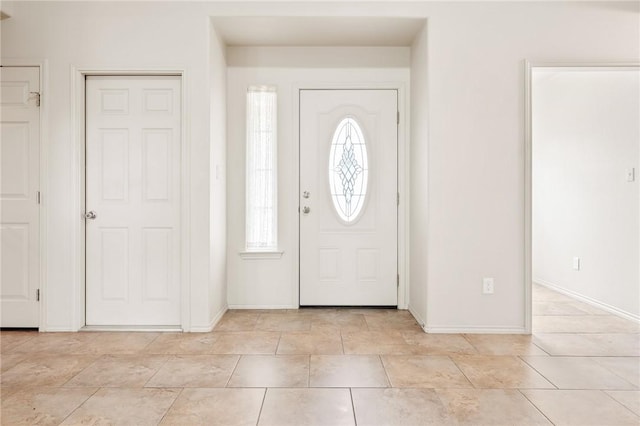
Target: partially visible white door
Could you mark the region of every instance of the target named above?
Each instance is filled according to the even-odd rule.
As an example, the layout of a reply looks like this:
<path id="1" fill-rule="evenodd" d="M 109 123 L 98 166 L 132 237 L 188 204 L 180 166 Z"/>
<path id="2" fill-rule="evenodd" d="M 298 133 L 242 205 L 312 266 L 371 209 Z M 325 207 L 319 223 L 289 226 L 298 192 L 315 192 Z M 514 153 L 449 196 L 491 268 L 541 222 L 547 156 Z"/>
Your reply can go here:
<path id="1" fill-rule="evenodd" d="M 86 325 L 180 325 L 180 227 L 181 79 L 176 76 L 88 76 L 86 83 Z"/>
<path id="2" fill-rule="evenodd" d="M 0 71 L 0 112 L 1 116 L 0 155 L 1 159 L 0 188 L 0 214 L 1 218 L 0 233 L 1 244 L 0 327 L 39 327 L 39 305 L 37 295 L 40 278 L 39 235 L 39 171 L 40 133 L 39 98 L 39 67 L 9 67 L 1 66 Z"/>
<path id="3" fill-rule="evenodd" d="M 397 90 L 300 90 L 300 305 L 359 306 L 397 306 Z"/>

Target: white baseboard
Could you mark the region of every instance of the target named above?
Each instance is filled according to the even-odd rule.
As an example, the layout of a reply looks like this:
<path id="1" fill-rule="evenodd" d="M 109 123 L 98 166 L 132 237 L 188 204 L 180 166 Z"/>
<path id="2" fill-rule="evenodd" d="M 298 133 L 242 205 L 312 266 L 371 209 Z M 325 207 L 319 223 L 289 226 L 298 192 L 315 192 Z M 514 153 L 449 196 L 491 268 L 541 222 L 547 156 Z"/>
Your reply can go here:
<path id="1" fill-rule="evenodd" d="M 209 324 L 204 326 L 192 326 L 189 332 L 208 332 L 212 331 L 217 324 L 222 318 L 229 308 L 228 306 L 224 306 L 213 318 Z"/>
<path id="2" fill-rule="evenodd" d="M 436 334 L 528 334 L 523 326 L 514 328 L 508 327 L 478 327 L 472 326 L 460 327 L 438 326 L 434 326 L 432 327 L 425 327 L 425 332 Z"/>
<path id="3" fill-rule="evenodd" d="M 264 310 L 291 309 L 299 309 L 299 306 L 295 305 L 229 305 L 228 309 L 243 310 L 255 310 L 259 309 Z"/>
<path id="4" fill-rule="evenodd" d="M 640 322 L 640 316 L 623 310 L 575 292 L 571 290 L 568 290 L 548 281 L 537 279 L 533 279 L 533 282 L 542 286 L 578 300 L 579 301 L 590 305 L 608 312 L 621 317 L 627 319 L 637 322 Z"/>
<path id="5" fill-rule="evenodd" d="M 408 310 L 414 318 L 418 323 L 422 329 L 426 331 L 425 327 L 426 323 L 424 319 L 419 315 L 413 307 L 409 304 L 408 309 Z"/>

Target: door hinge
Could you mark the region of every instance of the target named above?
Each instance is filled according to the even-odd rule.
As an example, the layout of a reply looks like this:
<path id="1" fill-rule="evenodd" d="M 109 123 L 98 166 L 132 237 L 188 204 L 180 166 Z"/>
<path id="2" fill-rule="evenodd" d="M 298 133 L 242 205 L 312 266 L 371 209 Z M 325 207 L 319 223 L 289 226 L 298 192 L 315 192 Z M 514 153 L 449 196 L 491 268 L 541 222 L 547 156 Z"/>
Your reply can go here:
<path id="1" fill-rule="evenodd" d="M 40 289 L 37 289 L 36 292 L 36 301 L 40 301 Z"/>
<path id="2" fill-rule="evenodd" d="M 397 111 L 397 122 L 398 126 L 400 122 L 400 113 L 401 112 Z"/>
<path id="3" fill-rule="evenodd" d="M 36 100 L 36 106 L 39 107 L 40 107 L 41 101 L 41 96 L 40 92 L 30 92 L 30 94 L 35 96 Z"/>
<path id="4" fill-rule="evenodd" d="M 36 196 L 36 198 L 37 204 L 41 204 L 41 195 L 40 191 L 37 191 Z"/>
<path id="5" fill-rule="evenodd" d="M 399 287 L 399 274 L 397 274 L 397 287 Z"/>

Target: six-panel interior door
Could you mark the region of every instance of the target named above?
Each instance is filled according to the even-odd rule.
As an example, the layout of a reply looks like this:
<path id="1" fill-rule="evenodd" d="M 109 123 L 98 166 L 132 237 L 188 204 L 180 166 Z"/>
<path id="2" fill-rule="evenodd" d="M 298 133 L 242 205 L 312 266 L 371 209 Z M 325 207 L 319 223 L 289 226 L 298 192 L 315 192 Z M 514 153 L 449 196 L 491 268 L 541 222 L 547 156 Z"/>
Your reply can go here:
<path id="1" fill-rule="evenodd" d="M 300 306 L 397 306 L 397 90 L 300 90 Z"/>
<path id="2" fill-rule="evenodd" d="M 181 81 L 179 76 L 87 76 L 86 84 L 86 325 L 180 325 L 180 231 Z"/>
<path id="3" fill-rule="evenodd" d="M 40 278 L 39 233 L 39 158 L 40 154 L 39 75 L 39 67 L 10 67 L 2 66 L 0 70 L 0 113 L 1 117 L 0 154 L 1 161 L 0 184 L 0 207 L 1 213 L 0 236 L 1 244 L 0 327 L 39 327 L 39 305 L 37 295 Z"/>

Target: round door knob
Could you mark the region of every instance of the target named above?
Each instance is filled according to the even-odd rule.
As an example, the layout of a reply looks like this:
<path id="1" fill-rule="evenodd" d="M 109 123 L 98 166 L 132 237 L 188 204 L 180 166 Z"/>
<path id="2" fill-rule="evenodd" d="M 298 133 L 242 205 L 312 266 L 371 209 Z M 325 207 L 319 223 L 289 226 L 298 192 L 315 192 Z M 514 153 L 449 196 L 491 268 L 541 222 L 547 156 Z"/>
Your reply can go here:
<path id="1" fill-rule="evenodd" d="M 94 211 L 90 211 L 86 213 L 85 213 L 84 217 L 87 219 L 92 220 L 96 219 L 97 216 L 95 212 Z"/>
<path id="2" fill-rule="evenodd" d="M 310 211 L 311 210 L 310 207 L 306 206 L 304 206 L 302 211 L 303 211 L 304 214 L 308 214 Z"/>

